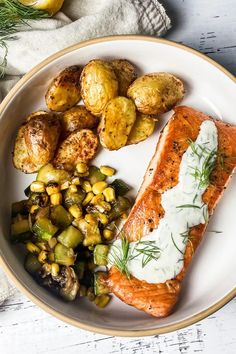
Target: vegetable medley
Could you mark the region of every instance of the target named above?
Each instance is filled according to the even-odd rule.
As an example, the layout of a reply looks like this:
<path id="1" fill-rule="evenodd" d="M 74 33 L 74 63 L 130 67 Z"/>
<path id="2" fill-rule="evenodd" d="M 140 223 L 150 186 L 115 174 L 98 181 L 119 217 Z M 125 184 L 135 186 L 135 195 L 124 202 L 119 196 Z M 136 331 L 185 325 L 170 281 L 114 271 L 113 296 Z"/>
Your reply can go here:
<path id="1" fill-rule="evenodd" d="M 110 300 L 109 291 L 100 280 L 105 271 L 101 271 L 98 267 L 107 265 L 106 257 L 109 251 L 109 244 L 116 235 L 117 222 L 121 218 L 126 218 L 126 212 L 131 206 L 130 200 L 124 196 L 130 189 L 122 180 L 116 179 L 110 184 L 106 179 L 116 174 L 113 168 L 106 166 L 97 167 L 89 166 L 84 163 L 78 163 L 74 172 L 56 169 L 49 163 L 40 169 L 36 178 L 24 192 L 28 199 L 13 203 L 12 210 L 11 241 L 15 243 L 20 242 L 24 244 L 27 252 L 25 259 L 25 269 L 41 284 L 68 301 L 72 301 L 78 296 L 86 296 L 98 306 L 102 308 L 106 306 Z"/>

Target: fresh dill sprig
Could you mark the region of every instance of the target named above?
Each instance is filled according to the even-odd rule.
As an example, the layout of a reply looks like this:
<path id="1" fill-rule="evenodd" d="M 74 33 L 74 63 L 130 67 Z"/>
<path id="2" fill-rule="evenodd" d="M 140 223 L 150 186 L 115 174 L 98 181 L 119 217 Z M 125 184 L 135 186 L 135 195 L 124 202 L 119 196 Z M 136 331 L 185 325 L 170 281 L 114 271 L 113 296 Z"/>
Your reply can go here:
<path id="1" fill-rule="evenodd" d="M 213 230 L 209 230 L 206 232 L 210 233 L 214 233 L 219 234 L 223 233 L 223 231 Z"/>
<path id="2" fill-rule="evenodd" d="M 8 52 L 7 41 L 9 40 L 16 39 L 15 35 L 20 28 L 20 27 L 24 25 L 28 26 L 28 20 L 37 20 L 50 17 L 49 13 L 45 11 L 35 9 L 29 6 L 26 6 L 20 3 L 16 0 L 0 0 L 0 48 L 3 54 L 1 54 L 2 59 L 0 63 L 0 77 L 4 76 L 7 64 L 7 56 Z"/>
<path id="3" fill-rule="evenodd" d="M 177 206 L 175 207 L 180 209 L 185 208 L 194 208 L 201 209 L 202 207 L 203 206 L 199 206 L 194 204 L 184 204 L 182 205 Z"/>
<path id="4" fill-rule="evenodd" d="M 135 258 L 139 255 L 142 254 L 142 268 L 143 268 L 152 260 L 158 260 L 160 256 L 161 252 L 161 250 L 157 245 L 156 247 L 155 241 L 149 240 L 147 241 L 139 241 L 137 245 L 135 246 L 134 251 L 137 253 L 130 257 L 130 261 L 131 260 Z"/>
<path id="5" fill-rule="evenodd" d="M 111 264 L 121 272 L 121 273 L 126 275 L 129 280 L 130 276 L 130 273 L 128 269 L 128 263 L 130 255 L 129 254 L 130 244 L 128 240 L 125 236 L 121 236 L 121 248 L 115 245 L 112 245 L 112 251 L 110 251 L 109 256 L 109 260 Z"/>
<path id="6" fill-rule="evenodd" d="M 178 247 L 173 237 L 173 233 L 171 233 L 171 238 L 174 245 L 177 250 L 183 255 L 184 254 Z"/>

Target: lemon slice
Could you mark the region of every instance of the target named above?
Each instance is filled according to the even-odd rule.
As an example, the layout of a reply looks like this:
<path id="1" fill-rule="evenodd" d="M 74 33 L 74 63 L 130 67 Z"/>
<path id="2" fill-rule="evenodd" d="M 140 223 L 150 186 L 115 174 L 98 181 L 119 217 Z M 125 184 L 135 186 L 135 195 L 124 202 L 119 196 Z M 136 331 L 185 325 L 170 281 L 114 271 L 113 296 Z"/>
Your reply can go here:
<path id="1" fill-rule="evenodd" d="M 41 10 L 45 10 L 47 11 L 52 15 L 59 11 L 61 8 L 64 2 L 64 0 L 36 0 L 19 0 L 20 3 L 27 6 L 31 6 L 36 9 Z"/>

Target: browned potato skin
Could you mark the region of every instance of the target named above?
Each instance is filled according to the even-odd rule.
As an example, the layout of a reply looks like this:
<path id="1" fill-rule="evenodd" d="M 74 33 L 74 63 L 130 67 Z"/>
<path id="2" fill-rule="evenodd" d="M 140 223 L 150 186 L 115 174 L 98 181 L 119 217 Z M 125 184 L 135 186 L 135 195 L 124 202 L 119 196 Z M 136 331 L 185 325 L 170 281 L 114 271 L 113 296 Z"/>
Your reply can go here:
<path id="1" fill-rule="evenodd" d="M 77 104 L 81 100 L 80 84 L 81 68 L 78 66 L 71 66 L 62 71 L 52 82 L 49 87 L 45 97 L 46 103 L 48 108 L 52 111 L 63 112 L 69 109 Z"/>
<path id="2" fill-rule="evenodd" d="M 80 162 L 88 163 L 89 161 L 93 159 L 97 151 L 98 145 L 98 139 L 96 135 L 92 131 L 87 129 L 78 130 L 70 134 L 61 144 L 58 149 L 55 157 L 53 163 L 56 168 L 62 168 L 71 171 L 75 168 L 76 164 Z"/>
<path id="3" fill-rule="evenodd" d="M 156 118 L 155 116 L 148 115 L 142 114 L 144 113 L 137 112 L 136 116 L 136 120 L 132 128 L 127 141 L 126 145 L 137 144 L 145 140 L 150 136 L 151 136 L 154 130 L 155 126 Z"/>
<path id="4" fill-rule="evenodd" d="M 119 85 L 119 95 L 121 96 L 125 96 L 127 95 L 127 91 L 130 85 L 137 77 L 136 69 L 135 66 L 125 59 L 115 59 L 117 60 L 112 60 L 111 63 L 115 72 Z"/>
<path id="5" fill-rule="evenodd" d="M 63 137 L 66 137 L 71 133 L 76 130 L 87 129 L 92 129 L 98 126 L 99 121 L 98 117 L 97 117 L 93 115 L 87 110 L 85 106 L 76 106 L 65 112 L 62 116 L 62 131 Z"/>
<path id="6" fill-rule="evenodd" d="M 109 150 L 117 150 L 126 145 L 128 137 L 136 118 L 136 109 L 134 104 L 131 99 L 125 97 L 119 96 L 109 101 L 103 113 L 98 129 L 100 141 L 103 147 Z"/>
<path id="7" fill-rule="evenodd" d="M 26 124 L 25 129 L 25 140 L 28 151 L 29 156 L 31 157 L 31 161 L 37 166 L 37 170 L 44 165 L 51 161 L 54 155 L 56 149 L 60 134 L 61 130 L 61 125 L 59 120 L 56 116 L 52 114 L 48 114 L 47 116 L 43 114 L 44 115 L 38 115 L 30 119 L 30 121 Z"/>
<path id="8" fill-rule="evenodd" d="M 127 95 L 134 101 L 137 108 L 141 113 L 148 114 L 161 114 L 166 112 L 172 109 L 175 105 L 181 101 L 185 93 L 184 88 L 182 81 L 173 75 L 165 72 L 161 72 L 159 73 L 153 73 L 142 76 L 135 80 L 131 85 L 128 90 Z"/>
<path id="9" fill-rule="evenodd" d="M 27 116 L 26 120 L 27 122 L 31 119 L 36 116 L 48 115 L 49 113 L 45 111 L 41 110 L 31 113 L 29 116 Z"/>
<path id="10" fill-rule="evenodd" d="M 106 105 L 110 100 L 118 95 L 118 82 L 115 73 L 111 64 L 103 60 L 96 59 L 89 62 L 84 68 L 81 75 L 81 93 L 84 103 L 86 107 L 93 115 L 97 116 L 101 116 L 102 112 Z"/>

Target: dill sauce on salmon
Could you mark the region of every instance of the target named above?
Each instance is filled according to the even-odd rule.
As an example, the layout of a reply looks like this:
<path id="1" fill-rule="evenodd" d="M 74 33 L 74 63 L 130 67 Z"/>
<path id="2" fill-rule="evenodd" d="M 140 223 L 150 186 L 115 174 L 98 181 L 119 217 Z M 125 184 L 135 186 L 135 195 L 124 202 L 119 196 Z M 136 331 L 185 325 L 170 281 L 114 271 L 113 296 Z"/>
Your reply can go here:
<path id="1" fill-rule="evenodd" d="M 207 205 L 203 203 L 202 196 L 209 185 L 209 177 L 216 162 L 218 146 L 218 134 L 216 126 L 212 121 L 206 120 L 201 124 L 199 133 L 195 142 L 190 141 L 189 146 L 182 158 L 180 166 L 179 177 L 179 181 L 177 185 L 163 193 L 161 199 L 161 203 L 165 213 L 158 226 L 153 232 L 145 236 L 139 241 L 129 243 L 128 252 L 126 256 L 126 266 L 129 274 L 140 280 L 143 280 L 149 283 L 162 283 L 174 278 L 179 274 L 183 267 L 183 260 L 186 247 L 189 237 L 189 229 L 194 226 L 207 223 L 208 217 L 208 209 Z M 122 240 L 118 239 L 112 244 L 108 257 L 109 266 L 116 266 L 115 259 L 121 259 L 123 255 Z"/>

